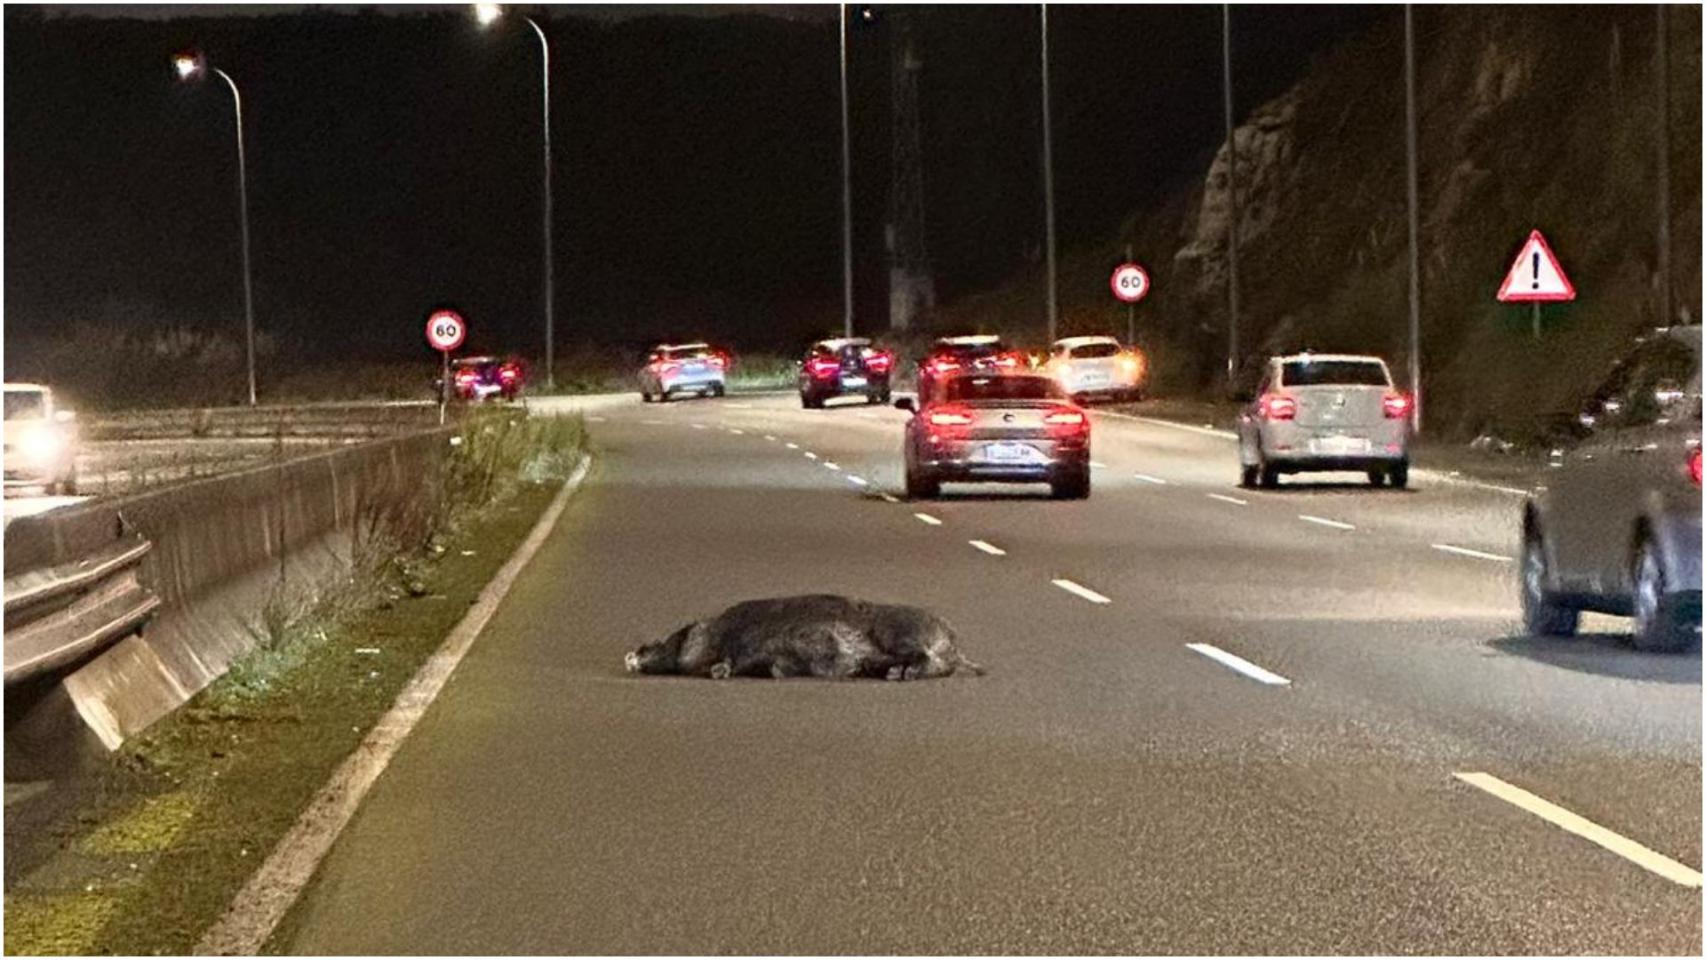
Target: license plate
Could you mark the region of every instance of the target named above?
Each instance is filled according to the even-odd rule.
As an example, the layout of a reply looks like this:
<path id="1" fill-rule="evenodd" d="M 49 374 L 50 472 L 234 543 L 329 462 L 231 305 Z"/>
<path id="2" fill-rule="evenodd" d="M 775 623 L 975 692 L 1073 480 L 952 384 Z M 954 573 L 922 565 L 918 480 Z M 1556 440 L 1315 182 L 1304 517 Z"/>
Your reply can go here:
<path id="1" fill-rule="evenodd" d="M 1109 376 L 1105 373 L 1093 373 L 1082 376 L 1081 383 L 1086 386 L 1105 386 L 1109 381 Z"/>
<path id="2" fill-rule="evenodd" d="M 1330 436 L 1312 440 L 1312 446 L 1315 453 L 1338 455 L 1346 455 L 1367 454 L 1371 449 L 1370 441 L 1366 438 L 1343 436 Z"/>
<path id="3" fill-rule="evenodd" d="M 684 366 L 684 371 L 688 373 L 700 373 L 705 369 L 703 364 L 695 363 L 691 363 Z"/>
<path id="4" fill-rule="evenodd" d="M 984 445 L 981 452 L 983 459 L 994 462 L 1010 463 L 1015 462 L 1030 462 L 1038 459 L 1042 456 L 1036 449 L 1026 444 L 1009 442 L 997 442 Z"/>
<path id="5" fill-rule="evenodd" d="M 866 378 L 862 376 L 844 376 L 842 379 L 842 386 L 848 388 L 857 388 L 866 386 L 867 382 Z"/>

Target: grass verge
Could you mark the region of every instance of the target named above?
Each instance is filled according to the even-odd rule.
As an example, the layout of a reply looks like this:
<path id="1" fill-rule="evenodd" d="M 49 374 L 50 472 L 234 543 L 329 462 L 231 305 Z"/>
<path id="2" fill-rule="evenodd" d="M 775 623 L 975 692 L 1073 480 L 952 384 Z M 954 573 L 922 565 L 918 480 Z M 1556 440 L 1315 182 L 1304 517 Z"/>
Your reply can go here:
<path id="1" fill-rule="evenodd" d="M 7 954 L 187 954 L 336 768 L 392 703 L 400 689 L 448 634 L 542 513 L 587 445 L 579 418 L 527 418 L 509 410 L 469 418 L 440 480 L 422 539 L 369 552 L 314 599 L 278 595 L 254 619 L 257 648 L 183 708 L 116 752 L 105 767 L 76 784 L 56 785 L 52 816 L 19 818 L 7 811 L 4 948 Z"/>

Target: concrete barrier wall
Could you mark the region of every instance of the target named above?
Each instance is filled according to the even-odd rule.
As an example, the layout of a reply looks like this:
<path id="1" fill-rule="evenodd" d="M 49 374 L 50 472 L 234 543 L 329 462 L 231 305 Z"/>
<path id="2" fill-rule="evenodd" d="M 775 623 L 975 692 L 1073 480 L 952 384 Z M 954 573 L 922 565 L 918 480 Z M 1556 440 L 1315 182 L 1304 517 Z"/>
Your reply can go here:
<path id="1" fill-rule="evenodd" d="M 224 672 L 260 639 L 254 629 L 261 607 L 279 588 L 310 588 L 347 568 L 353 548 L 378 525 L 424 515 L 436 494 L 431 487 L 449 447 L 450 430 L 436 429 L 347 447 L 228 475 L 15 520 L 5 530 L 5 576 L 91 555 L 121 530 L 135 530 L 154 543 L 141 568 L 141 578 L 162 600 L 161 612 L 141 635 L 125 638 L 63 677 L 43 702 L 68 702 L 102 745 L 110 750 L 178 706 Z M 12 723 L 14 711 L 8 708 L 8 748 L 12 747 L 13 725 L 24 729 L 52 724 Z"/>

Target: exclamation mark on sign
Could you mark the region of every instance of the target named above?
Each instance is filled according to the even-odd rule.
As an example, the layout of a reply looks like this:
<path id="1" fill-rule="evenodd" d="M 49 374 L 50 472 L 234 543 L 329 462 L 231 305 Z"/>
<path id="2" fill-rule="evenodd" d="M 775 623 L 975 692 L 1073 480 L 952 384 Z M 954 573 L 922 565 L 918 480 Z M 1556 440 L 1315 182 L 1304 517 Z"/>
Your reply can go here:
<path id="1" fill-rule="evenodd" d="M 1540 253 L 1536 251 L 1532 254 L 1533 280 L 1531 289 L 1538 290 L 1540 285 L 1538 277 L 1540 266 Z"/>

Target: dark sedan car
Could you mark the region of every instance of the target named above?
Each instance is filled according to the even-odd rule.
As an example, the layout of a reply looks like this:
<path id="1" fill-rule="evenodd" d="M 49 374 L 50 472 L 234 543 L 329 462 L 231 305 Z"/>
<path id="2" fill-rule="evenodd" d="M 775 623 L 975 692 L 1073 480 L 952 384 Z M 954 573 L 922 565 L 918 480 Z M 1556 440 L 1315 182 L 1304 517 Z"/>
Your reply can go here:
<path id="1" fill-rule="evenodd" d="M 1663 329 L 1647 337 L 1615 367 L 1577 418 L 1577 441 L 1556 451 L 1544 487 L 1525 504 L 1521 586 L 1525 625 L 1532 635 L 1573 635 L 1582 609 L 1634 617 L 1634 644 L 1642 650 L 1677 651 L 1698 643 L 1701 629 L 1702 555 L 1701 432 L 1702 428 L 1701 327 Z"/>
<path id="2" fill-rule="evenodd" d="M 1090 494 L 1090 422 L 1085 412 L 1074 404 L 1052 377 L 1028 374 L 958 376 L 942 383 L 937 398 L 918 406 L 908 397 L 895 402 L 897 407 L 914 412 L 906 427 L 904 450 L 907 493 L 914 498 L 936 498 L 943 482 L 1049 483 L 1056 499 L 1084 499 Z"/>
<path id="3" fill-rule="evenodd" d="M 957 376 L 970 373 L 987 374 L 1015 372 L 1029 368 L 1029 363 L 1022 353 L 1012 348 L 997 335 L 968 335 L 940 338 L 933 343 L 929 353 L 918 363 L 917 384 L 920 402 L 929 402 L 939 390 L 940 385 Z"/>
<path id="4" fill-rule="evenodd" d="M 520 394 L 525 380 L 525 374 L 521 362 L 513 359 L 505 360 L 490 356 L 478 356 L 451 360 L 452 385 L 455 398 L 466 401 L 479 401 L 494 397 L 512 401 Z"/>
<path id="5" fill-rule="evenodd" d="M 890 381 L 894 359 L 892 353 L 873 346 L 867 338 L 841 338 L 821 341 L 812 346 L 801 363 L 798 384 L 802 406 L 806 408 L 821 408 L 827 400 L 844 396 L 861 396 L 871 404 L 888 403 L 890 396 Z"/>

